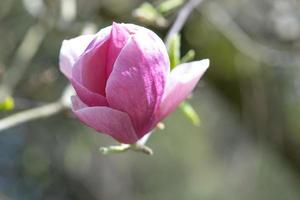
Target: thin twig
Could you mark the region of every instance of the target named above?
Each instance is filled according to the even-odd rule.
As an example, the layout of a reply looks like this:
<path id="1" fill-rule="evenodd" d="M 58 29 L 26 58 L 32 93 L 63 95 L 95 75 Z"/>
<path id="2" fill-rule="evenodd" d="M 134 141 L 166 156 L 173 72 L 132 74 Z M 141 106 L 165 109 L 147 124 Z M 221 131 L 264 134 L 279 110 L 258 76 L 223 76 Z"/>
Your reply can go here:
<path id="1" fill-rule="evenodd" d="M 71 102 L 70 101 L 70 96 L 75 92 L 69 84 L 64 90 L 60 99 L 55 102 L 40 106 L 13 114 L 12 115 L 0 120 L 0 132 L 23 123 L 31 121 L 36 119 L 48 117 L 58 113 L 70 107 Z"/>
<path id="2" fill-rule="evenodd" d="M 50 103 L 49 104 L 38 107 L 31 109 L 26 110 L 19 113 L 14 114 L 8 117 L 1 120 L 0 123 L 0 131 L 2 131 L 10 128 L 23 123 L 37 119 L 44 118 L 50 116 L 59 112 L 65 108 L 63 104 L 59 101 L 58 102 Z"/>
<path id="3" fill-rule="evenodd" d="M 225 10 L 221 6 L 214 2 L 209 2 L 205 8 L 206 9 L 196 9 L 200 12 L 204 14 L 204 15 L 214 26 L 217 29 L 240 51 L 249 57 L 257 61 L 260 61 L 264 63 L 268 64 L 272 66 L 300 66 L 300 56 L 291 52 L 280 50 L 273 48 L 267 46 L 257 42 L 250 38 L 247 33 L 240 28 L 240 27 Z"/>
<path id="4" fill-rule="evenodd" d="M 170 29 L 167 34 L 165 38 L 165 43 L 167 43 L 172 36 L 177 33 L 180 32 L 188 18 L 191 13 L 203 0 L 189 0 L 180 10 L 175 20 L 175 21 Z"/>

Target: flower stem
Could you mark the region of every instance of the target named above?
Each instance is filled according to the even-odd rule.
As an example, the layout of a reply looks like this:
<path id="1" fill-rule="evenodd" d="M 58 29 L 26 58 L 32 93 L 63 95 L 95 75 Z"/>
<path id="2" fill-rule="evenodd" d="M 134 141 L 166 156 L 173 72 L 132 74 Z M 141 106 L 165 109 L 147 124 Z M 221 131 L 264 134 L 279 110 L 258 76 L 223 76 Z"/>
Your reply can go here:
<path id="1" fill-rule="evenodd" d="M 153 155 L 153 153 L 152 149 L 144 145 L 142 145 L 137 143 L 135 144 L 122 144 L 113 146 L 105 147 L 100 147 L 99 151 L 104 155 L 106 155 L 114 153 L 122 153 L 126 151 L 131 150 L 136 152 L 140 152 L 149 155 Z"/>

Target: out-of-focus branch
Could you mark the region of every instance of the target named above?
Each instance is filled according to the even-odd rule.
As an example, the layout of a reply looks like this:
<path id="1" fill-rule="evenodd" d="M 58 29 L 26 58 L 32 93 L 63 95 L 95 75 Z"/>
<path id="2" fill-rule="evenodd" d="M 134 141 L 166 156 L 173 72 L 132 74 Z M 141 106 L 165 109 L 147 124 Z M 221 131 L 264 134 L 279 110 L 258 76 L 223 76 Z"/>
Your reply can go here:
<path id="1" fill-rule="evenodd" d="M 26 70 L 30 65 L 31 61 L 34 57 L 38 51 L 48 32 L 52 29 L 55 22 L 53 19 L 50 6 L 43 11 L 44 7 L 42 1 L 36 1 L 40 8 L 37 9 L 34 5 L 33 8 L 30 0 L 24 4 L 27 11 L 34 16 L 38 21 L 28 29 L 23 38 L 12 59 L 12 63 L 10 65 L 6 70 L 3 76 L 2 81 L 0 85 L 0 103 L 7 97 L 12 95 L 16 86 L 21 79 Z"/>
<path id="2" fill-rule="evenodd" d="M 7 16 L 10 12 L 13 7 L 13 5 L 15 2 L 15 0 L 9 0 L 11 1 L 7 1 L 1 2 L 0 15 L 0 20 L 1 20 Z"/>
<path id="3" fill-rule="evenodd" d="M 246 32 L 241 29 L 237 23 L 235 23 L 230 14 L 217 3 L 213 2 L 209 2 L 205 7 L 205 9 L 198 9 L 198 11 L 204 14 L 204 15 L 215 27 L 217 29 L 239 50 L 246 55 L 255 60 L 259 61 L 275 66 L 300 66 L 300 59 L 299 55 L 297 55 L 291 52 L 275 49 L 257 42 L 250 38 Z"/>
<path id="4" fill-rule="evenodd" d="M 175 21 L 170 29 L 167 34 L 165 38 L 165 43 L 167 43 L 172 36 L 177 33 L 180 32 L 188 18 L 191 13 L 203 0 L 189 0 L 180 10 L 175 20 Z"/>
<path id="5" fill-rule="evenodd" d="M 27 122 L 37 119 L 51 116 L 60 112 L 70 107 L 71 102 L 70 98 L 73 93 L 74 95 L 74 91 L 70 84 L 66 86 L 59 100 L 55 101 L 55 102 L 23 111 L 20 112 L 0 120 L 0 132 L 4 130 L 18 125 Z M 84 34 L 88 33 L 93 32 L 93 29 L 89 23 L 88 25 L 87 25 L 83 28 L 82 33 Z"/>
<path id="6" fill-rule="evenodd" d="M 68 27 L 67 25 L 71 23 L 75 20 L 77 13 L 77 5 L 76 0 L 60 0 L 61 13 L 60 14 L 60 25 L 64 25 L 64 26 Z"/>
<path id="7" fill-rule="evenodd" d="M 15 55 L 12 65 L 4 75 L 3 80 L 0 86 L 0 103 L 3 98 L 11 95 L 15 87 L 22 77 L 30 63 L 33 57 L 34 57 L 43 41 L 46 37 L 46 35 L 52 28 L 54 24 L 52 20 L 48 20 L 48 14 L 39 16 L 39 19 L 37 23 L 31 27 L 29 29 L 25 35 L 24 38 Z M 0 131 L 16 126 L 20 124 L 34 120 L 40 118 L 48 117 L 58 113 L 70 107 L 70 97 L 74 92 L 71 86 L 69 84 L 64 90 L 60 99 L 54 102 L 45 105 L 22 111 L 0 120 Z M 74 0 L 67 1 L 74 3 Z M 64 13 L 61 14 L 65 17 Z M 85 30 L 83 28 L 83 33 Z"/>
<path id="8" fill-rule="evenodd" d="M 26 70 L 29 65 L 30 62 L 34 56 L 37 52 L 42 42 L 46 36 L 48 30 L 43 26 L 41 22 L 38 22 L 38 23 L 29 28 L 29 29 L 25 35 L 23 40 L 16 53 L 13 59 L 12 58 L 13 62 L 10 68 L 9 67 L 3 76 L 3 80 L 0 86 L 0 102 L 6 97 L 11 95 L 18 82 L 19 82 Z"/>
<path id="9" fill-rule="evenodd" d="M 60 111 L 64 108 L 63 104 L 59 101 L 58 102 L 50 103 L 49 104 L 38 107 L 31 109 L 26 110 L 22 112 L 14 114 L 8 117 L 1 120 L 0 121 L 0 131 L 2 131 L 23 123 L 37 119 L 47 117 L 59 112 Z"/>
<path id="10" fill-rule="evenodd" d="M 23 123 L 31 121 L 36 119 L 48 117 L 58 113 L 70 107 L 70 96 L 72 95 L 73 91 L 74 90 L 70 87 L 72 86 L 67 86 L 64 91 L 61 97 L 58 101 L 41 106 L 23 111 L 20 112 L 0 120 L 0 132 Z"/>

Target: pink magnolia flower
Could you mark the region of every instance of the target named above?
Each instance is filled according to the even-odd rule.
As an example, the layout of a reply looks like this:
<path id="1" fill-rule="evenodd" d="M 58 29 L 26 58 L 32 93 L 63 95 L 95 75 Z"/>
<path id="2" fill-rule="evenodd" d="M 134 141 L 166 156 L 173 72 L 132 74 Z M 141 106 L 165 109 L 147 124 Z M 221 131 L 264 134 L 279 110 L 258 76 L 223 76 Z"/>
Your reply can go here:
<path id="1" fill-rule="evenodd" d="M 86 125 L 98 131 L 110 135 L 119 142 L 130 144 L 134 143 L 152 130 L 155 126 L 178 106 L 190 93 L 208 67 L 209 61 L 205 60 L 182 64 L 178 66 L 170 73 L 169 59 L 165 45 L 159 37 L 153 32 L 145 28 L 131 24 L 121 24 L 113 23 L 113 25 L 103 29 L 94 35 L 84 35 L 68 40 L 63 41 L 60 53 L 60 69 L 70 81 L 76 92 L 76 96 L 72 96 L 72 109 L 75 115 Z"/>

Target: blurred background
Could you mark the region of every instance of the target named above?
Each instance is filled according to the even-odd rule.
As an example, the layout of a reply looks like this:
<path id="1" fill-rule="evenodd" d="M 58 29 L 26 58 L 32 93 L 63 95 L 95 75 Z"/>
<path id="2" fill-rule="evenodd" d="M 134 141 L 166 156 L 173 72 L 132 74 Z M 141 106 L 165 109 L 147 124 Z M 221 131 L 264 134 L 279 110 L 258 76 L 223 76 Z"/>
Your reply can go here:
<path id="1" fill-rule="evenodd" d="M 184 55 L 190 48 L 195 50 L 197 59 L 209 58 L 211 62 L 210 68 L 198 85 L 189 101 L 200 116 L 202 125 L 196 127 L 178 110 L 165 120 L 165 131 L 157 130 L 147 143 L 154 151 L 154 156 L 149 156 L 132 152 L 108 156 L 101 155 L 98 147 L 114 144 L 113 140 L 86 127 L 76 120 L 68 109 L 49 117 L 22 124 L 0 132 L 0 200 L 35 200 L 43 199 L 98 200 L 164 200 L 168 199 L 183 200 L 230 200 L 234 199 L 251 200 L 300 200 L 300 194 L 300 35 L 300 1 L 293 0 L 203 0 L 193 11 L 181 31 L 181 51 Z M 146 1 L 138 0 L 0 0 L 0 63 L 1 91 L 13 97 L 15 106 L 13 110 L 3 109 L 0 114 L 1 119 L 21 111 L 54 102 L 59 99 L 68 82 L 58 69 L 58 57 L 62 40 L 71 38 L 83 33 L 93 32 L 111 24 L 113 21 L 139 24 L 150 28 L 164 38 L 182 6 L 186 3 L 182 0 L 171 0 L 172 9 L 164 10 L 160 0 L 147 1 L 160 12 L 149 16 L 141 5 Z"/>

